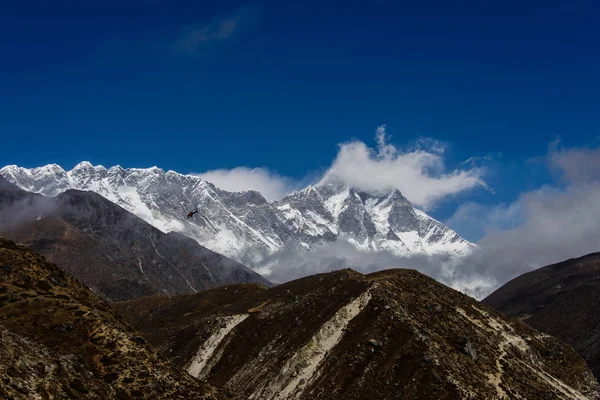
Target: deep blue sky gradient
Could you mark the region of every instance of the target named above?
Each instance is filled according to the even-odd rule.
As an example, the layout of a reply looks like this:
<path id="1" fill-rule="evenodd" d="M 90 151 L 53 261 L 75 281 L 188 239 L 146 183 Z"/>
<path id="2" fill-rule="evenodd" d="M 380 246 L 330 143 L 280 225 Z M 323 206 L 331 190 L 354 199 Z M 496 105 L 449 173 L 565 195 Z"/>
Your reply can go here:
<path id="1" fill-rule="evenodd" d="M 542 184 L 547 175 L 524 167 L 525 159 L 545 154 L 549 142 L 560 135 L 565 145 L 590 145 L 600 134 L 600 7 L 597 2 L 535 1 L 340 2 L 124 1 L 15 2 L 4 6 L 0 16 L 0 134 L 2 138 L 2 163 L 33 167 L 55 162 L 68 169 L 83 159 L 106 166 L 143 167 L 156 166 L 185 173 L 240 166 L 267 167 L 297 179 L 331 164 L 339 143 L 355 138 L 373 146 L 376 126 L 386 123 L 393 142 L 402 145 L 424 135 L 449 143 L 448 167 L 472 156 L 494 155 L 495 168 L 487 179 L 496 191 L 473 193 L 479 201 L 510 201 L 522 190 Z M 206 42 L 191 55 L 175 47 L 188 28 L 198 27 L 236 12 L 240 23 L 229 39 Z M 449 216 L 458 199 L 437 211 L 439 219 Z"/>

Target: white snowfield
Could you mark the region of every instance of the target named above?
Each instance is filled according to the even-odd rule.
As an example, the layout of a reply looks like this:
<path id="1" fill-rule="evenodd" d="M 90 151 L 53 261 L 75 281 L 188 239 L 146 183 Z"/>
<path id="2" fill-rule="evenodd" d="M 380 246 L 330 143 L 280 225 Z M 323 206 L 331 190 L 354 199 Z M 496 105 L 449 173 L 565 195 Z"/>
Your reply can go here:
<path id="1" fill-rule="evenodd" d="M 194 239 L 203 246 L 257 269 L 265 256 L 284 248 L 293 248 L 303 251 L 310 251 L 340 240 L 346 240 L 365 251 L 387 250 L 397 255 L 448 253 L 460 257 L 466 255 L 474 246 L 449 228 L 417 209 L 396 189 L 374 194 L 363 193 L 338 183 L 322 182 L 270 203 L 257 191 L 227 192 L 196 176 L 167 171 L 154 167 L 145 169 L 95 166 L 88 162 L 82 162 L 68 172 L 56 164 L 29 169 L 11 165 L 0 169 L 0 175 L 25 190 L 48 196 L 55 196 L 69 189 L 94 191 L 143 219 L 163 232 L 176 231 Z M 196 208 L 198 212 L 192 219 L 186 218 L 187 212 Z"/>

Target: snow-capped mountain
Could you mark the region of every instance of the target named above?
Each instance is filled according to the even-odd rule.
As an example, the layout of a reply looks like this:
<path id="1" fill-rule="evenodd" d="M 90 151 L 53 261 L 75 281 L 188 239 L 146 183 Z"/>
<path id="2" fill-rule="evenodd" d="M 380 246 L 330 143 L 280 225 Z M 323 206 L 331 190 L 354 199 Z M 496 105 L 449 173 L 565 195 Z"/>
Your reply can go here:
<path id="1" fill-rule="evenodd" d="M 179 174 L 173 171 L 166 172 L 156 167 L 146 169 L 94 166 L 88 162 L 82 162 L 68 172 L 56 164 L 30 169 L 9 165 L 0 170 L 1 175 L 24 190 L 49 196 L 54 196 L 68 189 L 90 190 L 99 194 L 133 213 L 164 232 L 176 231 L 186 235 L 208 248 L 254 267 L 260 266 L 261 257 L 288 246 L 309 251 L 345 239 L 364 251 L 387 250 L 397 255 L 450 253 L 459 256 L 467 254 L 473 246 L 449 228 L 417 209 L 396 189 L 375 193 L 365 193 L 336 182 L 322 182 L 291 194 L 283 199 L 269 203 L 258 191 L 227 192 L 196 176 Z M 196 208 L 199 212 L 192 218 L 186 218 L 187 212 Z"/>
<path id="2" fill-rule="evenodd" d="M 278 217 L 292 233 L 302 247 L 310 249 L 316 244 L 321 245 L 343 238 L 354 244 L 358 248 L 364 250 L 388 250 L 397 255 L 405 255 L 413 253 L 423 253 L 428 254 L 444 252 L 460 255 L 466 254 L 472 245 L 450 229 L 414 207 L 398 190 L 394 189 L 376 193 L 365 193 L 336 182 L 324 182 L 294 193 L 278 201 L 273 203 L 278 212 Z"/>

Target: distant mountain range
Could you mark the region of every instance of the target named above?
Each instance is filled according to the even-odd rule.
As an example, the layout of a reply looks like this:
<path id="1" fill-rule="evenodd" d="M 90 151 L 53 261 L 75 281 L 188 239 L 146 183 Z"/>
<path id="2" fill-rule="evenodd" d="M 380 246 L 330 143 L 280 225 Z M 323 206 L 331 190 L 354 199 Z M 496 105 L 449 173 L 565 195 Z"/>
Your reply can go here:
<path id="1" fill-rule="evenodd" d="M 344 239 L 359 249 L 367 251 L 386 250 L 396 255 L 427 254 L 449 254 L 459 257 L 469 253 L 474 246 L 443 224 L 417 209 L 397 190 L 392 189 L 374 193 L 362 192 L 337 182 L 325 181 L 293 193 L 277 201 L 269 202 L 257 191 L 232 192 L 224 191 L 197 176 L 180 174 L 173 171 L 166 172 L 156 167 L 146 169 L 94 166 L 88 162 L 82 162 L 68 172 L 56 164 L 30 169 L 11 165 L 0 169 L 0 175 L 22 189 L 48 196 L 55 196 L 70 189 L 93 191 L 136 215 L 163 232 L 178 232 L 194 239 L 203 246 L 255 268 L 260 266 L 265 256 L 284 248 L 311 251 Z M 197 208 L 199 213 L 188 220 L 186 213 Z"/>
<path id="2" fill-rule="evenodd" d="M 69 189 L 53 197 L 47 197 L 22 190 L 0 177 L 0 234 L 37 251 L 60 265 L 106 300 L 114 301 L 161 293 L 167 294 L 190 293 L 233 283 L 257 283 L 270 286 L 270 282 L 252 270 L 237 262 L 203 247 L 193 240 L 178 233 L 164 233 L 117 205 L 95 193 Z"/>

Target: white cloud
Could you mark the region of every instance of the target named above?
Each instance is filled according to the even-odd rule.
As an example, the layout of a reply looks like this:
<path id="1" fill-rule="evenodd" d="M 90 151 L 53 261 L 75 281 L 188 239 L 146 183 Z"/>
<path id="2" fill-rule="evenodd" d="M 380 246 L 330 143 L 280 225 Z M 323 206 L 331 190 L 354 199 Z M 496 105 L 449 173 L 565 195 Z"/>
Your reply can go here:
<path id="1" fill-rule="evenodd" d="M 543 188 L 523 195 L 517 202 L 523 211 L 524 223 L 513 229 L 492 231 L 478 242 L 478 250 L 473 258 L 466 262 L 472 264 L 470 268 L 489 275 L 502 283 L 533 269 L 590 253 L 600 251 L 600 217 L 600 183 L 571 186 L 563 190 Z"/>
<path id="2" fill-rule="evenodd" d="M 458 259 L 442 254 L 432 255 L 418 254 L 401 257 L 385 250 L 377 251 L 362 251 L 352 244 L 343 240 L 339 240 L 329 245 L 320 247 L 308 252 L 292 248 L 283 248 L 272 254 L 264 254 L 260 263 L 261 267 L 255 270 L 276 284 L 314 274 L 349 268 L 365 274 L 391 268 L 403 268 L 414 269 L 439 281 L 453 288 L 476 298 L 481 298 L 491 290 L 495 281 L 475 272 L 462 273 L 462 262 Z M 247 259 L 241 262 L 249 264 Z"/>
<path id="3" fill-rule="evenodd" d="M 221 189 L 228 191 L 243 191 L 251 189 L 259 192 L 269 201 L 280 199 L 294 190 L 298 188 L 296 181 L 290 178 L 283 177 L 276 173 L 264 168 L 256 168 L 239 167 L 232 169 L 226 169 L 214 170 L 198 174 L 194 174 L 205 180 L 212 183 Z"/>
<path id="4" fill-rule="evenodd" d="M 600 149 L 576 148 L 563 150 L 553 149 L 548 156 L 550 165 L 559 171 L 566 182 L 575 183 L 590 181 L 600 181 Z"/>
<path id="5" fill-rule="evenodd" d="M 376 130 L 377 150 L 369 148 L 365 143 L 358 141 L 341 144 L 336 158 L 325 174 L 320 176 L 321 181 L 335 179 L 360 190 L 371 191 L 393 188 L 399 189 L 405 197 L 416 205 L 426 210 L 445 197 L 479 187 L 487 187 L 481 178 L 485 169 L 473 166 L 478 160 L 483 161 L 487 159 L 473 157 L 467 161 L 472 165 L 469 169 L 446 172 L 443 159 L 444 147 L 440 142 L 427 138 L 421 138 L 413 148 L 402 151 L 387 142 L 385 127 L 381 126 Z M 307 178 L 297 179 L 282 176 L 265 168 L 238 167 L 233 169 L 221 169 L 195 174 L 227 191 L 257 190 L 269 201 L 276 200 L 316 180 Z"/>
<path id="6" fill-rule="evenodd" d="M 480 204 L 472 201 L 467 201 L 459 206 L 454 213 L 445 223 L 454 230 L 460 233 L 461 236 L 470 241 L 477 241 L 487 233 L 494 230 L 509 229 L 516 227 L 522 222 L 522 216 L 520 203 L 487 205 Z"/>
<path id="7" fill-rule="evenodd" d="M 388 143 L 386 138 L 385 125 L 376 129 L 377 149 L 371 149 L 364 142 L 354 141 L 340 145 L 339 151 L 336 158 L 331 167 L 327 172 L 324 180 L 337 179 L 360 190 L 371 191 L 389 188 L 397 188 L 413 203 L 425 209 L 429 209 L 436 203 L 446 197 L 478 187 L 487 187 L 482 179 L 484 172 L 483 168 L 473 167 L 466 169 L 446 171 L 443 158 L 444 148 L 440 143 L 429 139 L 421 140 L 414 148 L 403 151 Z"/>
<path id="8" fill-rule="evenodd" d="M 490 287 L 496 287 L 519 275 L 540 267 L 591 253 L 600 251 L 600 179 L 593 167 L 597 164 L 600 151 L 589 149 L 572 149 L 559 151 L 551 147 L 546 159 L 550 168 L 559 172 L 568 182 L 566 186 L 545 185 L 535 190 L 524 193 L 512 204 L 487 206 L 471 203 L 460 206 L 447 224 L 460 231 L 461 221 L 464 225 L 473 224 L 470 229 L 479 229 L 485 233 L 474 253 L 464 261 L 460 274 L 473 276 L 477 275 L 487 277 Z"/>

